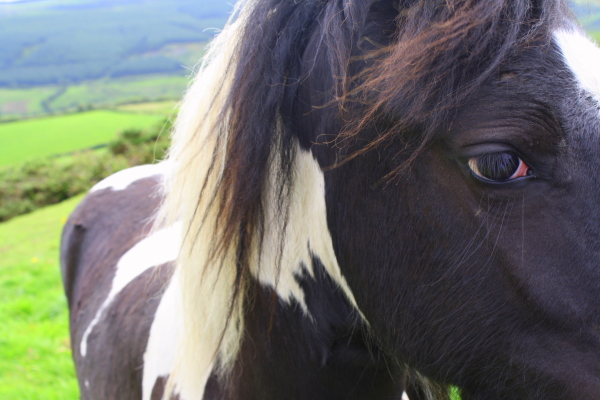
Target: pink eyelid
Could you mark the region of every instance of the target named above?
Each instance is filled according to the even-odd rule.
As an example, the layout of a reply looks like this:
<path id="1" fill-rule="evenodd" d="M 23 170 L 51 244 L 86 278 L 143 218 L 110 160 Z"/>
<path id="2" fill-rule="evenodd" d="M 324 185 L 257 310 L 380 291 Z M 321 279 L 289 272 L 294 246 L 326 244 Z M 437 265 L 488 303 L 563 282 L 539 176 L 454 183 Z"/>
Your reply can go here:
<path id="1" fill-rule="evenodd" d="M 527 176 L 530 169 L 530 167 L 519 158 L 519 165 L 517 169 L 513 175 L 508 179 L 511 180 Z"/>

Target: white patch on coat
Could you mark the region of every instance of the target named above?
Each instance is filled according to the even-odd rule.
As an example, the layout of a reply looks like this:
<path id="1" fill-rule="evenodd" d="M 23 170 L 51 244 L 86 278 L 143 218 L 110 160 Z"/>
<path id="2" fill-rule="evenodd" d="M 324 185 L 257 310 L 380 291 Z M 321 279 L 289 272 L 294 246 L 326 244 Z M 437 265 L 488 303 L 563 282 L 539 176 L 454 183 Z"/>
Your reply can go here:
<path id="1" fill-rule="evenodd" d="M 302 268 L 306 268 L 311 277 L 314 277 L 312 255 L 316 256 L 321 262 L 330 276 L 337 284 L 356 310 L 360 313 L 353 294 L 342 274 L 334 252 L 332 240 L 327 223 L 324 176 L 322 170 L 310 151 L 303 150 L 297 145 L 292 184 L 289 201 L 289 219 L 285 225 L 276 210 L 279 205 L 275 192 L 278 166 L 274 165 L 268 192 L 264 200 L 266 220 L 264 226 L 268 227 L 265 232 L 260 260 L 256 255 L 252 264 L 252 272 L 262 284 L 274 288 L 280 297 L 288 303 L 294 298 L 306 313 L 311 314 L 306 305 L 303 292 L 295 277 L 302 275 Z M 277 265 L 281 265 L 281 270 L 278 277 Z"/>
<path id="2" fill-rule="evenodd" d="M 176 259 L 180 248 L 181 238 L 181 224 L 176 224 L 156 232 L 137 243 L 122 256 L 118 262 L 115 275 L 113 279 L 111 289 L 107 297 L 101 306 L 97 311 L 95 316 L 84 332 L 80 345 L 80 355 L 85 358 L 87 351 L 87 341 L 90 334 L 102 317 L 104 312 L 121 290 L 137 277 L 150 268 L 172 261 Z"/>
<path id="3" fill-rule="evenodd" d="M 554 32 L 554 36 L 562 54 L 564 61 L 575 77 L 578 83 L 579 89 L 590 95 L 600 104 L 600 49 L 583 33 L 573 28 L 573 30 L 561 30 Z"/>
<path id="4" fill-rule="evenodd" d="M 90 193 L 109 188 L 115 191 L 123 190 L 133 183 L 139 180 L 157 175 L 162 175 L 169 171 L 169 162 L 162 162 L 160 163 L 136 166 L 122 170 L 106 178 L 99 182 L 90 189 Z"/>
<path id="5" fill-rule="evenodd" d="M 165 292 L 162 297 L 158 307 L 150 330 L 148 342 L 144 356 L 143 376 L 142 387 L 142 400 L 150 400 L 154 386 L 158 378 L 169 376 L 172 372 L 175 361 L 177 346 L 180 337 L 183 333 L 183 321 L 181 311 L 181 288 L 176 274 L 171 280 Z M 183 400 L 181 394 L 179 399 Z"/>
<path id="6" fill-rule="evenodd" d="M 403 392 L 401 400 L 410 400 L 406 392 Z"/>

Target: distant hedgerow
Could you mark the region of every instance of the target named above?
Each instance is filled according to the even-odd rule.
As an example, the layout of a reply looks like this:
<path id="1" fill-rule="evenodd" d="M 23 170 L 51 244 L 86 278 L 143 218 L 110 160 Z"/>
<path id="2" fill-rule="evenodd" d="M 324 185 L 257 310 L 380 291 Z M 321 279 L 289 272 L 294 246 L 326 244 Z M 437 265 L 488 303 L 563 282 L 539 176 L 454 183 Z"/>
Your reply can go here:
<path id="1" fill-rule="evenodd" d="M 131 166 L 150 163 L 164 158 L 169 142 L 169 121 L 160 124 L 154 129 L 148 131 L 129 129 L 120 133 L 117 139 L 109 143 L 106 150 L 85 150 L 72 155 L 59 158 L 46 158 L 30 161 L 17 165 L 0 168 L 0 221 L 5 221 L 15 216 L 23 214 L 48 205 L 57 203 L 90 189 L 95 183 L 116 172 Z"/>

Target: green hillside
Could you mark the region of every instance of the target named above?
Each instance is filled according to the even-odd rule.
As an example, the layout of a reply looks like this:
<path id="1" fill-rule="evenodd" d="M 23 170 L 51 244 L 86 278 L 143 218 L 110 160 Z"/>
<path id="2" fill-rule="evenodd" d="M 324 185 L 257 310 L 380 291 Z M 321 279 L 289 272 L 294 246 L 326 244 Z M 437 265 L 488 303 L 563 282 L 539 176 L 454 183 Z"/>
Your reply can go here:
<path id="1" fill-rule="evenodd" d="M 56 154 L 61 154 L 86 148 L 107 142 L 116 138 L 117 132 L 133 127 L 141 129 L 148 128 L 164 119 L 164 115 L 102 110 L 61 116 L 51 117 L 0 124 L 0 166 L 13 164 L 23 161 Z"/>
<path id="2" fill-rule="evenodd" d="M 180 99 L 187 86 L 189 75 L 204 53 L 206 45 L 224 25 L 233 7 L 227 0 L 29 0 L 9 2 L 0 0 L 0 122 L 22 118 L 29 118 L 54 113 L 72 112 L 83 109 L 112 107 L 126 103 Z"/>
<path id="3" fill-rule="evenodd" d="M 189 81 L 187 77 L 172 75 L 140 75 L 113 79 L 105 78 L 64 87 L 58 86 L 44 86 L 29 88 L 0 88 L 0 122 L 10 121 L 24 117 L 35 117 L 53 113 L 62 113 L 78 111 L 94 108 L 111 108 L 121 104 L 142 103 L 150 101 L 154 102 L 168 100 L 174 101 L 180 99 Z"/>
<path id="4" fill-rule="evenodd" d="M 58 254 L 60 234 L 65 220 L 81 199 L 80 196 L 64 202 L 0 224 L 0 318 L 2 325 L 0 332 L 0 399 L 39 400 L 75 400 L 79 398 L 70 349 L 67 306 L 61 283 L 58 261 Z"/>
<path id="5" fill-rule="evenodd" d="M 0 3 L 0 122 L 14 119 L 75 111 L 83 109 L 112 107 L 126 103 L 180 99 L 187 85 L 187 76 L 202 56 L 206 45 L 224 24 L 236 1 L 218 0 L 29 0 Z M 600 0 L 574 0 L 573 7 L 575 14 L 593 38 L 600 41 Z"/>
<path id="6" fill-rule="evenodd" d="M 0 44 L 0 86 L 9 87 L 46 85 L 50 84 L 65 85 L 105 77 L 117 77 L 133 75 L 163 73 L 184 75 L 186 71 L 181 65 L 192 66 L 203 50 L 176 46 L 191 43 L 205 43 L 211 40 L 215 33 L 215 29 L 223 26 L 231 7 L 226 1 L 171 0 L 167 1 L 149 0 L 46 0 L 42 1 L 8 3 L 0 2 Z"/>
<path id="7" fill-rule="evenodd" d="M 38 0 L 22 2 L 0 2 L 0 82 L 0 87 L 16 87 L 50 85 L 66 86 L 98 79 L 151 74 L 173 74 L 184 75 L 188 72 L 184 67 L 192 67 L 203 53 L 202 43 L 207 43 L 224 24 L 232 7 L 233 1 L 181 0 Z M 593 0 L 577 0 L 572 3 L 575 13 L 585 27 L 591 32 L 600 30 L 600 2 Z"/>

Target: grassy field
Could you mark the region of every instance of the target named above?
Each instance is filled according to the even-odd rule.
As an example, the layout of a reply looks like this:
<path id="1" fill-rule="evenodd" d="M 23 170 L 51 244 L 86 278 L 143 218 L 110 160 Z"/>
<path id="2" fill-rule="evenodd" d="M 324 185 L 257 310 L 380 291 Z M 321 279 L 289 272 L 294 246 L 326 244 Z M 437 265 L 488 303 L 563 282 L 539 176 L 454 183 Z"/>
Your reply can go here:
<path id="1" fill-rule="evenodd" d="M 98 80 L 79 85 L 74 85 L 67 88 L 65 92 L 50 103 L 50 107 L 55 110 L 72 110 L 82 106 L 91 105 L 98 108 L 119 104 L 160 100 L 180 99 L 189 82 L 188 78 L 181 76 L 152 76 L 150 77 L 140 77 Z"/>
<path id="2" fill-rule="evenodd" d="M 30 159 L 74 151 L 104 143 L 113 139 L 119 131 L 129 128 L 147 128 L 160 122 L 165 117 L 161 114 L 146 114 L 103 110 L 51 117 L 0 124 L 0 166 L 13 164 Z"/>
<path id="3" fill-rule="evenodd" d="M 174 101 L 180 99 L 189 83 L 189 79 L 183 76 L 147 75 L 146 76 L 128 77 L 109 79 L 101 79 L 63 87 L 54 85 L 29 88 L 0 88 L 0 121 L 8 121 L 23 117 L 37 117 L 53 112 L 71 112 L 91 108 L 113 108 L 123 104 L 132 103 Z"/>
<path id="4" fill-rule="evenodd" d="M 0 320 L 2 324 L 0 331 L 0 399 L 37 400 L 74 400 L 79 398 L 71 356 L 69 340 L 67 307 L 61 284 L 58 257 L 60 232 L 67 217 L 82 198 L 79 196 L 67 201 L 0 224 Z"/>
<path id="5" fill-rule="evenodd" d="M 178 103 L 177 101 L 164 101 L 160 102 L 154 102 L 140 103 L 126 104 L 118 106 L 114 109 L 121 111 L 133 113 L 150 114 L 159 114 L 169 116 L 176 112 Z"/>

